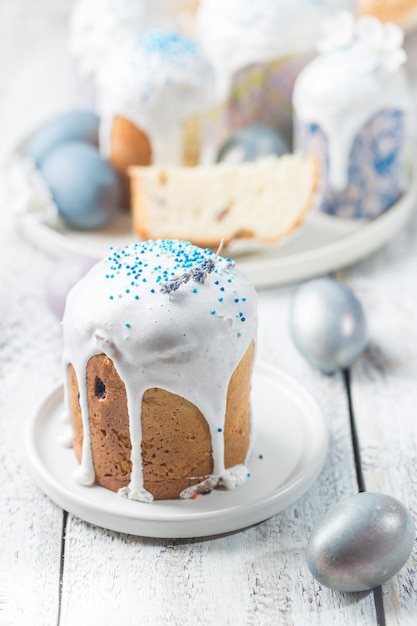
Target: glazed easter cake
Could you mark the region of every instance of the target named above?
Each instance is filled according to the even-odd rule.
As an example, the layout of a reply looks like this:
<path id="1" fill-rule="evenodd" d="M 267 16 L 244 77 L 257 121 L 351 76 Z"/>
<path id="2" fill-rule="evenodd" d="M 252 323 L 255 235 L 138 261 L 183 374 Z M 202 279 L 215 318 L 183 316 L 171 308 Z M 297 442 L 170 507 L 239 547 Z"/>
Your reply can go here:
<path id="1" fill-rule="evenodd" d="M 83 77 L 95 82 L 97 72 L 110 48 L 119 46 L 127 36 L 140 32 L 155 28 L 174 30 L 178 27 L 179 10 L 182 4 L 182 0 L 77 0 L 71 15 L 69 29 L 69 49 L 77 64 L 78 70 Z"/>
<path id="2" fill-rule="evenodd" d="M 208 108 L 214 87 L 214 76 L 211 66 L 194 41 L 176 33 L 159 30 L 153 30 L 128 37 L 123 44 L 114 48 L 104 59 L 97 76 L 98 90 L 98 108 L 101 120 L 100 133 L 100 146 L 102 154 L 109 159 L 118 171 L 124 173 L 129 165 L 148 165 L 155 163 L 178 165 L 194 165 L 197 160 L 193 143 L 201 144 L 199 124 L 195 123 L 196 117 Z"/>
<path id="3" fill-rule="evenodd" d="M 212 147 L 215 153 L 232 132 L 256 122 L 262 122 L 278 128 L 290 145 L 292 132 L 292 117 L 291 96 L 295 79 L 302 67 L 313 56 L 323 20 L 331 17 L 343 9 L 353 15 L 355 10 L 355 0 L 256 0 L 229 0 L 222 2 L 215 0 L 200 0 L 199 7 L 196 17 L 196 37 L 204 54 L 214 68 L 216 79 L 215 104 L 210 111 L 207 121 Z"/>
<path id="4" fill-rule="evenodd" d="M 108 257 L 94 266 L 69 294 L 63 319 L 66 402 L 73 429 L 73 445 L 79 464 L 73 477 L 83 485 L 98 484 L 130 498 L 143 501 L 190 497 L 197 493 L 222 486 L 230 489 L 243 484 L 250 474 L 246 466 L 251 436 L 250 400 L 251 378 L 257 323 L 256 291 L 230 260 L 181 240 L 150 240 L 110 250 Z"/>
<path id="5" fill-rule="evenodd" d="M 404 69 L 406 55 L 402 47 L 404 33 L 392 23 L 383 24 L 374 17 L 362 17 L 355 23 L 350 16 L 343 14 L 329 25 L 328 37 L 323 39 L 320 54 L 302 70 L 296 81 L 293 98 L 296 132 L 295 148 L 300 154 L 316 156 L 321 174 L 316 203 L 318 209 L 331 215 L 353 218 L 374 218 L 392 206 L 408 186 L 408 143 L 413 131 L 414 107 L 410 88 Z"/>

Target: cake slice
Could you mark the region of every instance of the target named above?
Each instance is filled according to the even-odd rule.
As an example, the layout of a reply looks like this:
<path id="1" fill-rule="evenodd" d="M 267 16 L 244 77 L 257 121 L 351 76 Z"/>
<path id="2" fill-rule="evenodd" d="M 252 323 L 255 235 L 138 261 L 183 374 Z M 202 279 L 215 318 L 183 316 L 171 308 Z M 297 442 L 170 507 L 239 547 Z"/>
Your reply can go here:
<path id="1" fill-rule="evenodd" d="M 128 169 L 131 180 L 133 223 L 134 233 L 143 238 L 170 238 L 185 239 L 204 247 L 216 246 L 222 238 L 226 243 L 238 238 L 253 238 L 273 243 L 292 232 L 302 221 L 307 210 L 311 206 L 317 179 L 316 161 L 295 155 L 286 155 L 279 158 L 271 156 L 253 162 L 236 165 L 222 164 L 192 168 L 180 167 L 143 167 L 135 166 Z"/>

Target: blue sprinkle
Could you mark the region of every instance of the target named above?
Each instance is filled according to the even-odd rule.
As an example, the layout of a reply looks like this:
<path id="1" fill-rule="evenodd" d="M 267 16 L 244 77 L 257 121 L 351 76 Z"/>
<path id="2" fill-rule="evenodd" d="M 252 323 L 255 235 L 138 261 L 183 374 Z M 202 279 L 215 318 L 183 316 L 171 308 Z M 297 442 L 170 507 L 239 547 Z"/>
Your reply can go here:
<path id="1" fill-rule="evenodd" d="M 130 293 L 130 289 L 126 289 L 125 291 L 127 294 Z"/>
<path id="2" fill-rule="evenodd" d="M 246 297 L 242 297 L 242 301 L 245 302 L 246 302 L 247 298 Z"/>
<path id="3" fill-rule="evenodd" d="M 251 475 L 248 471 L 247 476 L 249 479 L 251 476 Z"/>
<path id="4" fill-rule="evenodd" d="M 216 314 L 216 310 L 212 309 L 214 310 L 211 310 L 211 314 L 214 315 Z"/>
<path id="5" fill-rule="evenodd" d="M 137 295 L 135 295 L 135 299 L 138 300 L 139 298 L 139 296 Z"/>
<path id="6" fill-rule="evenodd" d="M 150 291 L 152 292 L 150 293 L 155 293 L 155 289 L 152 288 Z"/>
<path id="7" fill-rule="evenodd" d="M 224 292 L 226 290 L 224 289 L 226 288 L 222 287 L 221 286 L 220 291 Z"/>
<path id="8" fill-rule="evenodd" d="M 126 328 L 130 328 L 131 327 L 130 323 L 126 322 L 125 325 Z"/>
<path id="9" fill-rule="evenodd" d="M 218 428 L 217 430 L 219 433 L 223 432 L 223 429 L 222 428 Z"/>
<path id="10" fill-rule="evenodd" d="M 196 289 L 195 287 L 192 291 L 193 293 L 197 293 L 198 291 L 197 287 Z"/>
<path id="11" fill-rule="evenodd" d="M 109 297 L 110 300 L 113 300 L 114 298 L 113 294 L 112 296 L 111 294 Z"/>
<path id="12" fill-rule="evenodd" d="M 224 298 L 222 297 L 221 296 L 218 300 L 219 302 L 223 302 Z"/>
<path id="13" fill-rule="evenodd" d="M 235 298 L 234 301 L 236 303 L 240 302 L 239 301 L 239 298 Z"/>
<path id="14" fill-rule="evenodd" d="M 246 321 L 246 318 L 245 317 L 241 317 L 241 321 L 244 322 Z"/>

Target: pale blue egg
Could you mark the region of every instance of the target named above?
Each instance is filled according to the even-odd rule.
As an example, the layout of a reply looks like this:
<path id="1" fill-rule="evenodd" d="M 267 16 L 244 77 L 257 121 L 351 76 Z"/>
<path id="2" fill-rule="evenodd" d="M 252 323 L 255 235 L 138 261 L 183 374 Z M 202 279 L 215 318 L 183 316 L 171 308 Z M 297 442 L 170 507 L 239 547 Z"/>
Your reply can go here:
<path id="1" fill-rule="evenodd" d="M 329 373 L 341 368 L 346 368 L 353 364 L 363 351 L 367 342 L 367 329 L 366 318 L 362 305 L 350 288 L 331 278 L 321 278 L 309 282 L 301 286 L 296 292 L 291 307 L 289 324 L 291 337 L 300 352 L 312 366 Z"/>
<path id="2" fill-rule="evenodd" d="M 218 156 L 218 161 L 233 164 L 237 164 L 246 161 L 254 161 L 262 157 L 271 155 L 280 156 L 289 152 L 288 146 L 286 142 L 277 130 L 265 124 L 254 124 L 235 132 L 223 146 L 220 150 Z"/>
<path id="3" fill-rule="evenodd" d="M 50 189 L 52 197 L 62 218 L 72 227 L 81 230 L 89 230 L 101 228 L 111 220 L 117 211 L 120 203 L 121 193 L 121 184 L 118 176 L 108 162 L 102 159 L 95 148 L 89 144 L 79 142 L 63 143 L 47 155 L 41 166 L 40 171 Z"/>
<path id="4" fill-rule="evenodd" d="M 98 141 L 99 119 L 95 113 L 87 111 L 72 111 L 53 118 L 41 126 L 30 138 L 26 146 L 26 153 L 34 162 L 38 168 L 44 159 L 51 151 L 64 142 L 73 141 L 83 141 L 98 146 Z"/>
<path id="5" fill-rule="evenodd" d="M 415 525 L 410 512 L 401 502 L 391 496 L 378 493 L 366 492 L 357 494 L 341 501 L 328 511 L 318 523 L 310 536 L 307 548 L 307 559 L 311 573 L 320 583 L 334 590 L 345 592 L 354 592 L 368 590 L 378 586 L 391 578 L 404 566 L 412 551 L 415 538 Z"/>
<path id="6" fill-rule="evenodd" d="M 47 278 L 45 285 L 45 296 L 47 304 L 50 309 L 60 321 L 63 316 L 67 296 L 70 290 L 91 268 L 98 260 L 88 256 L 77 254 L 69 254 L 63 256 L 56 262 Z"/>

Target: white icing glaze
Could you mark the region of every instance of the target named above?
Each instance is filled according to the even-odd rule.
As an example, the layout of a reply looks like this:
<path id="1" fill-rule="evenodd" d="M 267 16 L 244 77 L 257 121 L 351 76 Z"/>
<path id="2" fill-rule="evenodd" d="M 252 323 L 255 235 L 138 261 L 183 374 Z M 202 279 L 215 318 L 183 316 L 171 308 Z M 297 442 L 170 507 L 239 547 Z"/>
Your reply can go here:
<path id="1" fill-rule="evenodd" d="M 227 0 L 202 0 L 197 16 L 197 32 L 203 51 L 215 69 L 217 84 L 217 98 L 221 102 L 227 98 L 234 75 L 239 70 L 253 63 L 264 62 L 313 51 L 317 42 L 320 26 L 323 19 L 342 9 L 354 12 L 356 7 L 354 0 Z"/>
<path id="2" fill-rule="evenodd" d="M 113 118 L 117 114 L 127 118 L 148 135 L 151 142 L 154 163 L 163 164 L 182 164 L 183 144 L 183 125 L 186 120 L 208 108 L 212 102 L 214 79 L 212 70 L 208 62 L 201 54 L 196 43 L 189 39 L 176 34 L 159 31 L 150 31 L 132 37 L 123 45 L 113 49 L 103 64 L 98 76 L 98 104 L 102 122 L 100 133 L 100 145 L 104 156 L 108 156 L 110 132 Z"/>
<path id="3" fill-rule="evenodd" d="M 104 353 L 112 359 L 126 389 L 132 449 L 131 453 L 132 469 L 130 484 L 122 493 L 133 499 L 147 501 L 152 498 L 143 486 L 141 447 L 141 406 L 143 393 L 149 388 L 158 387 L 184 397 L 198 407 L 206 419 L 210 430 L 213 454 L 213 481 L 220 481 L 229 489 L 242 483 L 249 474 L 244 466 L 225 469 L 223 432 L 228 384 L 233 372 L 256 335 L 257 321 L 256 292 L 244 275 L 224 258 L 218 257 L 214 271 L 200 284 L 191 279 L 169 294 L 161 293 L 160 288 L 168 277 L 186 272 L 208 258 L 214 260 L 214 254 L 184 242 L 158 241 L 132 245 L 111 251 L 108 258 L 97 264 L 69 293 L 63 321 L 65 371 L 69 362 L 74 367 L 78 383 L 84 436 L 81 463 L 74 477 L 83 484 L 92 484 L 94 480 L 86 386 L 86 365 L 92 356 Z"/>
<path id="4" fill-rule="evenodd" d="M 321 55 L 303 69 L 298 77 L 294 88 L 293 101 L 296 116 L 302 124 L 318 124 L 328 139 L 329 163 L 329 185 L 336 190 L 341 190 L 347 187 L 349 158 L 355 137 L 365 124 L 377 113 L 386 109 L 395 109 L 407 112 L 412 112 L 412 101 L 409 85 L 404 71 L 401 67 L 393 73 L 380 68 L 371 72 L 363 72 L 359 51 L 352 47 Z M 295 147 L 302 151 L 302 146 Z"/>
<path id="5" fill-rule="evenodd" d="M 157 28 L 172 30 L 176 28 L 176 12 L 182 0 L 79 0 L 75 6 L 70 21 L 70 38 L 69 43 L 70 51 L 78 61 L 80 73 L 85 76 L 94 77 L 110 47 L 114 45 L 118 45 L 127 37 L 136 32 Z"/>

